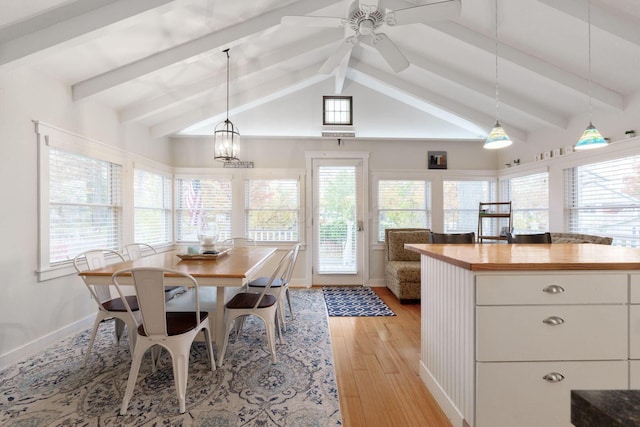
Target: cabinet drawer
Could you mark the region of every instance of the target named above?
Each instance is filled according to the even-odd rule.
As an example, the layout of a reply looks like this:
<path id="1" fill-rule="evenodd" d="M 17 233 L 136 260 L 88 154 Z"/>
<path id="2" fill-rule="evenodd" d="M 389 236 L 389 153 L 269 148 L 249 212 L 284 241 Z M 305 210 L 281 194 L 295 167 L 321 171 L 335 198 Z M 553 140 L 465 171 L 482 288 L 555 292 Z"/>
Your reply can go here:
<path id="1" fill-rule="evenodd" d="M 551 274 L 500 275 L 496 274 L 478 275 L 476 279 L 476 304 L 481 305 L 510 305 L 563 304 L 582 304 L 595 303 L 606 304 L 627 303 L 627 274 L 607 274 L 595 272 L 578 273 L 568 273 L 558 272 Z"/>
<path id="2" fill-rule="evenodd" d="M 640 274 L 630 274 L 630 304 L 640 304 Z"/>
<path id="3" fill-rule="evenodd" d="M 627 359 L 628 310 L 626 305 L 608 305 L 604 306 L 586 305 L 564 305 L 562 306 L 485 306 L 476 308 L 477 361 L 531 361 L 554 360 L 586 360 Z"/>
<path id="4" fill-rule="evenodd" d="M 628 362 L 622 361 L 594 362 L 528 362 L 506 363 L 476 363 L 477 384 L 476 393 L 476 418 L 475 427 L 496 427 L 501 426 L 536 427 L 544 426 L 570 427 L 570 390 L 575 389 L 628 389 Z M 544 380 L 545 375 L 556 373 L 562 376 L 555 375 L 556 381 Z"/>
<path id="5" fill-rule="evenodd" d="M 629 311 L 630 315 L 629 328 L 630 326 L 629 337 L 629 355 L 630 359 L 640 359 L 640 305 L 631 305 Z"/>
<path id="6" fill-rule="evenodd" d="M 629 370 L 630 368 L 629 377 L 630 380 L 629 385 L 629 389 L 640 389 L 640 360 L 633 360 L 629 362 Z"/>

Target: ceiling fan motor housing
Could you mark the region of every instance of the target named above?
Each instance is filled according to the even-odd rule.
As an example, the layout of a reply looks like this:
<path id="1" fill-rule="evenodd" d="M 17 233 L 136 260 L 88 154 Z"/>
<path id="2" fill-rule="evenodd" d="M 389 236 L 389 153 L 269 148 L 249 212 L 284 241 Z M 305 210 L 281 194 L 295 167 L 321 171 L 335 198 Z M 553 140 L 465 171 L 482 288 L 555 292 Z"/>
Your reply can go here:
<path id="1" fill-rule="evenodd" d="M 357 0 L 351 4 L 349 19 L 349 24 L 350 28 L 359 33 L 365 35 L 369 35 L 373 33 L 375 29 L 379 28 L 384 22 L 384 13 L 379 9 L 372 6 L 362 5 L 362 7 Z"/>

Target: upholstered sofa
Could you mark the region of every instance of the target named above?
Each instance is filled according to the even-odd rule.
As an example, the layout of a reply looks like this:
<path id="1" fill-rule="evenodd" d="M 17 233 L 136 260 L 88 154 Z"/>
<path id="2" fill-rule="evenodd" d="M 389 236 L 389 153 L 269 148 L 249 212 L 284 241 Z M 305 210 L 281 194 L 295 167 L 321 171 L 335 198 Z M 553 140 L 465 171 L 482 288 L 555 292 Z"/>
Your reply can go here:
<path id="1" fill-rule="evenodd" d="M 593 235 L 574 233 L 567 233 L 551 232 L 551 243 L 588 243 L 608 245 L 612 245 L 613 238 Z"/>
<path id="2" fill-rule="evenodd" d="M 385 277 L 386 287 L 399 299 L 400 303 L 414 303 L 420 301 L 421 289 L 420 258 L 420 254 L 408 250 L 403 247 L 407 243 L 428 243 L 430 230 L 422 228 L 399 228 L 397 229 L 385 229 L 384 259 L 385 261 Z"/>

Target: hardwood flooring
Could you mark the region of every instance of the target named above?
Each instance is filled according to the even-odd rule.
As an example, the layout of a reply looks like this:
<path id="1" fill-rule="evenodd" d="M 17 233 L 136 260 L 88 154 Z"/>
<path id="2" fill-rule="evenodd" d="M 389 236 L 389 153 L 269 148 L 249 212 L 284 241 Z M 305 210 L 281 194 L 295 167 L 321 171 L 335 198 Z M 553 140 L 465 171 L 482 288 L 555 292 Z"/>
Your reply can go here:
<path id="1" fill-rule="evenodd" d="M 420 339 L 420 304 L 401 304 L 387 288 L 372 288 L 397 315 L 393 317 L 330 317 L 329 322 L 342 418 L 345 427 L 386 427 L 451 427 L 450 423 L 419 377 Z"/>

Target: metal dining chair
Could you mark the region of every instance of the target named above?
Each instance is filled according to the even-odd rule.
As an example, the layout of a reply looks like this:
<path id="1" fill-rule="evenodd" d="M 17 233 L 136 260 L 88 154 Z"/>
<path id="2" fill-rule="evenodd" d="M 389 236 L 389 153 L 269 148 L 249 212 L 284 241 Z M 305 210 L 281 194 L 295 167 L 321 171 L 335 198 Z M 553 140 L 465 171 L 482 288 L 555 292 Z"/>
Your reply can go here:
<path id="1" fill-rule="evenodd" d="M 127 296 L 126 300 L 130 309 L 128 311 L 120 297 L 112 297 L 110 287 L 106 285 L 91 285 L 81 276 L 93 300 L 97 303 L 98 308 L 87 350 L 82 362 L 82 367 L 85 367 L 92 349 L 98 329 L 102 321 L 111 318 L 115 318 L 115 333 L 118 344 L 123 334 L 125 325 L 128 330 L 128 338 L 131 355 L 133 354 L 136 338 L 135 332 L 140 320 L 140 315 L 136 296 Z M 106 256 L 113 256 L 119 261 L 125 262 L 124 257 L 117 251 L 109 249 L 95 249 L 81 253 L 74 258 L 73 263 L 75 270 L 79 273 L 83 271 L 98 269 L 106 266 Z"/>
<path id="2" fill-rule="evenodd" d="M 134 390 L 142 359 L 147 350 L 157 345 L 167 350 L 171 356 L 175 386 L 178 398 L 180 414 L 186 411 L 186 394 L 190 349 L 194 340 L 200 331 L 203 331 L 212 372 L 216 369 L 209 329 L 208 313 L 200 311 L 198 299 L 198 284 L 194 277 L 181 271 L 158 268 L 143 267 L 119 270 L 113 274 L 112 280 L 127 310 L 132 313 L 127 298 L 122 291 L 120 282 L 124 276 L 132 276 L 142 317 L 140 326 L 136 330 L 137 338 L 128 380 L 120 411 L 121 415 L 125 415 Z M 195 290 L 195 310 L 191 312 L 167 312 L 164 296 L 165 280 L 167 276 L 177 277 L 188 287 Z"/>
<path id="3" fill-rule="evenodd" d="M 508 243 L 513 244 L 551 244 L 552 242 L 551 234 L 548 232 L 543 233 L 527 234 L 523 234 L 515 235 L 507 231 L 506 235 Z"/>

